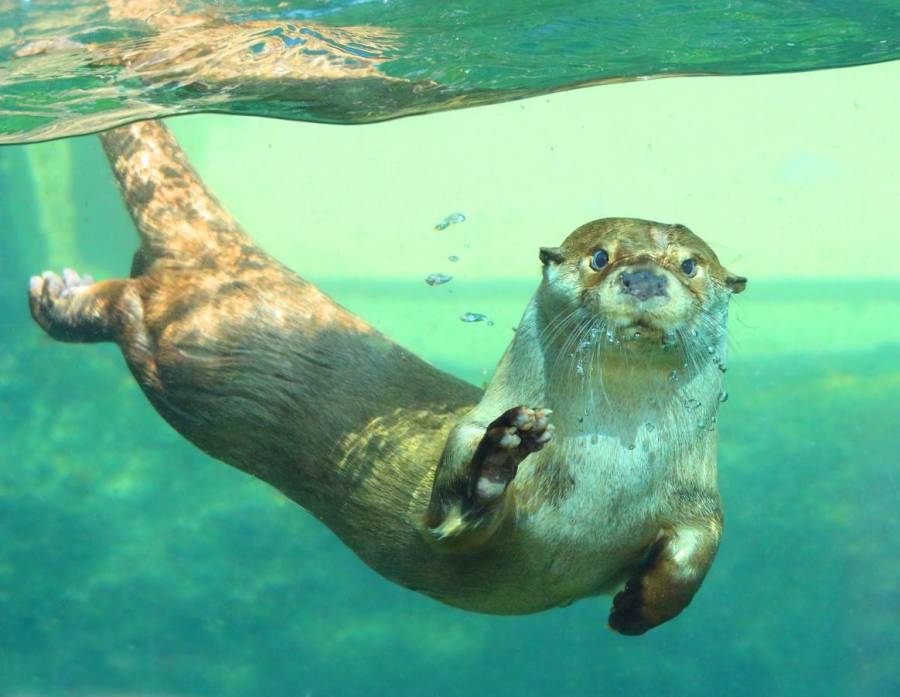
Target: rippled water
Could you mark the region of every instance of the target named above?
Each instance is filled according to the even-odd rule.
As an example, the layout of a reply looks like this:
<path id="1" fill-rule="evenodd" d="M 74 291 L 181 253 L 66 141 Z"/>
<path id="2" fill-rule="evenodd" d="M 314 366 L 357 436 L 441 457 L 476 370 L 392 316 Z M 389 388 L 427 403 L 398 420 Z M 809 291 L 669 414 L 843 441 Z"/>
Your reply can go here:
<path id="1" fill-rule="evenodd" d="M 876 0 L 759 1 L 755 0 L 675 2 L 570 0 L 565 2 L 512 1 L 344 0 L 215 3 L 168 0 L 49 1 L 1 0 L 0 5 L 0 143 L 27 142 L 95 131 L 130 120 L 189 112 L 213 111 L 337 123 L 361 123 L 420 113 L 502 101 L 581 85 L 681 74 L 741 74 L 809 70 L 887 61 L 900 57 L 900 13 L 895 2 Z"/>

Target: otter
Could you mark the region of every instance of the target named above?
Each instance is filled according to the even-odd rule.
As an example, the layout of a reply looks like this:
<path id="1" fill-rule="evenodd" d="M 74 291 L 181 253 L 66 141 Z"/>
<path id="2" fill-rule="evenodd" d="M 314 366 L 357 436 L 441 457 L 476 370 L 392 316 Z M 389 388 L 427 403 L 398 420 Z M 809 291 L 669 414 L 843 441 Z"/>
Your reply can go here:
<path id="1" fill-rule="evenodd" d="M 115 341 L 150 402 L 168 423 L 206 453 L 274 486 L 328 526 L 369 566 L 393 581 L 459 608 L 494 614 L 530 613 L 568 604 L 583 597 L 615 593 L 608 625 L 622 634 L 638 635 L 676 616 L 692 599 L 714 559 L 723 527 L 716 471 L 717 411 L 723 395 L 729 297 L 743 290 L 747 280 L 725 270 L 710 247 L 684 226 L 621 218 L 600 219 L 579 227 L 559 246 L 539 249 L 543 277 L 485 392 L 424 363 L 262 251 L 205 187 L 170 134 L 160 122 L 142 122 L 104 133 L 100 137 L 141 240 L 128 279 L 97 281 L 68 269 L 59 276 L 49 271 L 30 279 L 29 302 L 33 318 L 54 339 L 72 342 Z"/>

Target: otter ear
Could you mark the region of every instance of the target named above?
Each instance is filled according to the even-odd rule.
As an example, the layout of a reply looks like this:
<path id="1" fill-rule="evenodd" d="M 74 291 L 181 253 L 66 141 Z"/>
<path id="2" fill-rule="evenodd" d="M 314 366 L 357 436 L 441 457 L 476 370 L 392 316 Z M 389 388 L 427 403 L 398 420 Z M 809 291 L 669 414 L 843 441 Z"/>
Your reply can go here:
<path id="1" fill-rule="evenodd" d="M 545 266 L 551 263 L 558 264 L 563 262 L 565 258 L 563 248 L 559 247 L 541 247 L 539 255 L 542 263 Z"/>
<path id="2" fill-rule="evenodd" d="M 747 282 L 747 277 L 736 276 L 729 274 L 726 277 L 725 282 L 728 288 L 734 293 L 740 293 L 745 289 Z"/>

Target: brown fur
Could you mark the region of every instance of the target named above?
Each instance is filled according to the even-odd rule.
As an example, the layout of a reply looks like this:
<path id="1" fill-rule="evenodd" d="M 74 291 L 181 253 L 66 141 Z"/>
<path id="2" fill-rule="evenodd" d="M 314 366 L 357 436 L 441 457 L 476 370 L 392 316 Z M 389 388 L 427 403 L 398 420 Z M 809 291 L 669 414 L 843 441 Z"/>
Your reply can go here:
<path id="1" fill-rule="evenodd" d="M 60 278 L 48 272 L 31 280 L 30 304 L 33 317 L 51 336 L 64 341 L 116 341 L 151 403 L 173 427 L 209 454 L 275 486 L 330 527 L 370 566 L 394 581 L 459 607 L 494 613 L 532 612 L 610 589 L 640 566 L 666 526 L 675 531 L 664 538 L 676 540 L 682 522 L 698 530 L 720 516 L 713 480 L 703 491 L 673 482 L 666 485 L 703 505 L 679 505 L 659 521 L 654 513 L 611 559 L 598 559 L 598 574 L 587 582 L 533 569 L 547 551 L 519 531 L 519 519 L 550 509 L 560 511 L 572 499 L 575 480 L 563 462 L 543 458 L 552 430 L 542 412 L 521 412 L 519 399 L 499 410 L 475 388 L 428 365 L 337 304 L 258 248 L 204 186 L 162 124 L 146 121 L 103 134 L 103 143 L 142 241 L 133 261 L 131 278 L 94 283 L 69 271 Z M 674 604 L 662 599 L 671 570 L 647 561 L 642 603 L 631 625 L 612 623 L 620 631 L 645 628 L 673 616 L 690 598 L 711 561 L 718 541 L 718 532 L 691 555 L 703 570 L 686 581 L 692 590 Z M 578 257 L 601 240 L 626 256 L 649 247 L 638 233 L 652 223 L 621 221 L 582 227 L 565 242 L 565 258 Z M 477 485 L 484 472 L 511 489 L 494 500 L 480 500 Z M 716 265 L 713 252 L 687 230 L 675 227 L 669 233 Z M 464 534 L 434 535 L 454 509 Z M 480 406 L 490 418 L 471 418 Z"/>

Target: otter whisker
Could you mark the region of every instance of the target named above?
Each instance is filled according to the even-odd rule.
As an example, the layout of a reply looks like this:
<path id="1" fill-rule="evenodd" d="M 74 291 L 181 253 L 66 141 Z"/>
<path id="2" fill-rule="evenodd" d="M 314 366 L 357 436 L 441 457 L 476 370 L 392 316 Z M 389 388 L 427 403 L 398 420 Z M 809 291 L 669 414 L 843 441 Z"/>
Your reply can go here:
<path id="1" fill-rule="evenodd" d="M 575 346 L 579 336 L 584 326 L 591 321 L 591 317 L 580 321 L 566 339 L 561 349 L 557 354 L 553 362 L 551 370 L 552 374 L 556 375 L 562 361 L 570 357 L 569 353 L 572 347 Z M 574 364 L 571 369 L 574 371 Z M 566 363 L 562 363 L 564 368 Z M 567 378 L 564 374 L 563 379 Z"/>
<path id="2" fill-rule="evenodd" d="M 552 344 L 561 332 L 565 331 L 570 322 L 577 322 L 576 315 L 581 314 L 581 308 L 577 307 L 569 312 L 564 314 L 547 325 L 539 334 L 539 340 L 548 344 Z"/>
<path id="3" fill-rule="evenodd" d="M 605 334 L 607 327 L 606 322 L 599 318 L 595 325 L 596 331 L 591 349 L 590 365 L 589 370 L 589 383 L 588 387 L 590 392 L 591 406 L 591 416 L 597 413 L 595 385 L 596 384 L 599 388 L 608 406 L 611 406 L 608 394 L 607 394 L 603 378 L 603 366 L 602 364 L 603 340 L 598 338 L 601 334 Z M 595 383 L 594 376 L 594 368 L 596 363 L 597 365 L 597 379 Z"/>
<path id="4" fill-rule="evenodd" d="M 542 329 L 538 336 L 541 345 L 553 346 L 562 332 L 569 330 L 578 323 L 579 317 L 582 313 L 582 308 L 577 306 L 568 312 L 562 314 L 549 323 L 546 327 Z"/>

